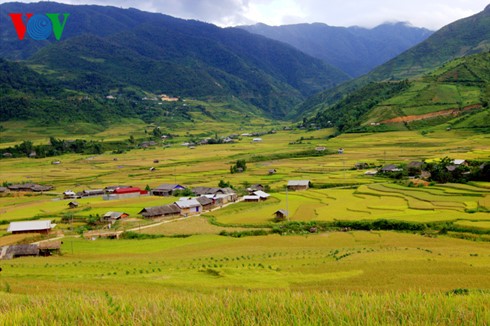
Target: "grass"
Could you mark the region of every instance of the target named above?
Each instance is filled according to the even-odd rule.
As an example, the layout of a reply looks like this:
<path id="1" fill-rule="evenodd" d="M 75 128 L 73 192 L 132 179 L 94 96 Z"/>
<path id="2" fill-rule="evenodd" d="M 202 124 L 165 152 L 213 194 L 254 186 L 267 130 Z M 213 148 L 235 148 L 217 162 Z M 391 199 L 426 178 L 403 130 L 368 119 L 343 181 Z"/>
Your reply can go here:
<path id="1" fill-rule="evenodd" d="M 432 294 L 423 294 L 418 292 L 377 294 L 363 293 L 356 295 L 341 293 L 332 293 L 292 291 L 266 291 L 240 292 L 229 290 L 209 293 L 182 293 L 175 291 L 164 291 L 143 296 L 141 292 L 107 293 L 97 292 L 48 295 L 39 295 L 27 297 L 4 294 L 0 294 L 0 304 L 6 308 L 0 319 L 0 323 L 29 324 L 41 315 L 42 319 L 53 325 L 80 324 L 88 324 L 96 320 L 100 323 L 115 324 L 178 324 L 207 325 L 212 324 L 235 325 L 268 324 L 272 325 L 299 324 L 324 325 L 359 324 L 369 325 L 390 324 L 448 324 L 455 325 L 478 324 L 483 325 L 490 318 L 487 307 L 488 294 L 448 295 L 442 293 Z M 206 305 L 199 304 L 206 301 Z"/>

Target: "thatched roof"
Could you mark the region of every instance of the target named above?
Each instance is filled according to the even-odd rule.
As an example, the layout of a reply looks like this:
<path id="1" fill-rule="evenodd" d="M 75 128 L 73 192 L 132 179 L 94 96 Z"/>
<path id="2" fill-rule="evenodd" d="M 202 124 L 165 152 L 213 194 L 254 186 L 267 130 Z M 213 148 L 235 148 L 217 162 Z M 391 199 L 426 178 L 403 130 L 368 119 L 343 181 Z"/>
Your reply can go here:
<path id="1" fill-rule="evenodd" d="M 207 197 L 203 196 L 196 198 L 197 201 L 203 206 L 204 206 L 208 205 L 213 204 L 213 200 Z"/>
<path id="2" fill-rule="evenodd" d="M 161 206 L 148 207 L 143 209 L 138 213 L 145 217 L 155 217 L 169 215 L 180 214 L 180 208 L 175 204 L 171 204 L 167 205 Z"/>
<path id="3" fill-rule="evenodd" d="M 61 246 L 61 241 L 46 241 L 38 244 L 38 248 L 41 250 L 59 250 Z"/>

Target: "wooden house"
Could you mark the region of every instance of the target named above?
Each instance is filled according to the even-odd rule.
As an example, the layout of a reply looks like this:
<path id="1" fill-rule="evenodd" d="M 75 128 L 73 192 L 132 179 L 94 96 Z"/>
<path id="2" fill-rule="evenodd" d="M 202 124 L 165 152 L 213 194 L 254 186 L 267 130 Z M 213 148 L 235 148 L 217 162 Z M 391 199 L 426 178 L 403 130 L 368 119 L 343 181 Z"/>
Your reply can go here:
<path id="1" fill-rule="evenodd" d="M 288 190 L 306 190 L 308 189 L 310 185 L 310 181 L 308 180 L 289 180 L 287 186 Z"/>
<path id="2" fill-rule="evenodd" d="M 129 215 L 128 213 L 120 212 L 115 212 L 109 211 L 103 215 L 103 219 L 106 220 L 119 220 L 119 219 L 128 217 Z"/>
<path id="3" fill-rule="evenodd" d="M 281 209 L 274 212 L 275 218 L 275 219 L 279 221 L 280 220 L 285 220 L 288 216 L 288 211 L 284 210 L 285 209 Z"/>
<path id="4" fill-rule="evenodd" d="M 155 196 L 169 196 L 173 195 L 175 191 L 187 189 L 183 186 L 178 184 L 162 184 L 156 188 L 151 191 L 151 194 Z"/>
<path id="5" fill-rule="evenodd" d="M 79 206 L 78 202 L 74 201 L 72 201 L 68 203 L 69 208 L 72 209 L 77 208 Z"/>
<path id="6" fill-rule="evenodd" d="M 201 196 L 196 198 L 196 200 L 201 204 L 202 208 L 203 211 L 210 210 L 215 206 L 215 201 L 212 199 L 205 196 Z"/>
<path id="7" fill-rule="evenodd" d="M 139 214 L 146 218 L 152 218 L 169 217 L 176 216 L 180 215 L 181 211 L 181 209 L 175 204 L 168 204 L 170 205 L 157 206 L 144 208 L 137 214 Z"/>
<path id="8" fill-rule="evenodd" d="M 180 200 L 175 202 L 175 206 L 176 204 L 180 209 L 180 214 L 184 216 L 195 215 L 196 215 L 201 213 L 203 208 L 201 204 L 195 199 L 188 199 L 184 200 Z"/>

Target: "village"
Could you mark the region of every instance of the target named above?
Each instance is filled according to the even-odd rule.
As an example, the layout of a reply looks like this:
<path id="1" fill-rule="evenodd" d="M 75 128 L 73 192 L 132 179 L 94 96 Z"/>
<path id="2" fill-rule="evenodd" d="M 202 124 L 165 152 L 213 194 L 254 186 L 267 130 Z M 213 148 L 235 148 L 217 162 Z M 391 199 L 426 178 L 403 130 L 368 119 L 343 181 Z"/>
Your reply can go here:
<path id="1" fill-rule="evenodd" d="M 150 191 L 144 190 L 137 187 L 120 185 L 116 186 L 108 186 L 102 189 L 96 189 L 84 190 L 76 193 L 70 190 L 63 192 L 63 200 L 67 201 L 67 209 L 77 209 L 79 205 L 76 199 L 101 196 L 103 200 L 119 200 L 146 196 L 175 197 L 179 199 L 172 203 L 160 206 L 144 207 L 137 213 L 142 219 L 154 221 L 144 226 L 147 228 L 177 219 L 190 218 L 194 216 L 198 216 L 203 213 L 219 209 L 240 202 L 253 204 L 265 201 L 272 195 L 264 191 L 265 187 L 260 184 L 252 185 L 246 189 L 247 194 L 239 197 L 236 191 L 229 187 L 200 187 L 188 188 L 179 184 L 162 184 Z M 24 256 L 48 256 L 54 253 L 59 253 L 64 235 L 62 231 L 55 231 L 56 224 L 52 220 L 12 221 L 6 230 L 10 234 L 39 234 L 44 236 L 48 239 L 29 244 L 17 244 L 0 247 L 0 260 Z M 95 229 L 84 232 L 81 237 L 92 241 L 101 238 L 118 239 L 124 231 L 112 231 L 111 227 L 116 222 L 128 218 L 130 214 L 117 211 L 107 211 L 99 220 Z M 36 192 L 46 192 L 54 189 L 50 186 L 31 184 L 14 184 L 1 191 Z M 287 185 L 287 189 L 293 191 L 307 190 L 311 184 L 309 180 L 290 180 Z M 289 216 L 286 208 L 271 213 L 276 221 L 283 221 Z M 125 231 L 142 230 L 140 227 Z"/>

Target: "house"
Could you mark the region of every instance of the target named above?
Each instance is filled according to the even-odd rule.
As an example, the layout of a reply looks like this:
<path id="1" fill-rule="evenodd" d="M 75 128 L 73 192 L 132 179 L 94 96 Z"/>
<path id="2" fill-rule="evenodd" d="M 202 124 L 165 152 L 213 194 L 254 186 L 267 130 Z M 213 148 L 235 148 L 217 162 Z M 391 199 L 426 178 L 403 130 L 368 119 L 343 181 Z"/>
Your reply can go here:
<path id="1" fill-rule="evenodd" d="M 447 166 L 446 167 L 447 171 L 452 172 L 453 172 L 459 167 L 456 165 L 449 165 Z"/>
<path id="2" fill-rule="evenodd" d="M 7 187 L 9 190 L 14 191 L 18 191 L 31 192 L 29 191 L 36 192 L 42 192 L 51 190 L 54 188 L 51 186 L 45 186 L 37 184 L 30 183 L 27 183 L 23 184 L 14 184 Z"/>
<path id="3" fill-rule="evenodd" d="M 343 148 L 339 148 L 338 150 L 338 154 L 343 154 L 344 153 L 344 149 Z"/>
<path id="4" fill-rule="evenodd" d="M 57 160 L 53 161 L 52 160 L 51 164 L 56 165 L 62 164 L 61 163 L 61 161 Z"/>
<path id="5" fill-rule="evenodd" d="M 39 220 L 37 221 L 29 221 L 11 222 L 7 230 L 9 232 L 13 234 L 30 233 L 36 233 L 47 234 L 54 228 L 56 224 L 52 224 L 50 220 Z"/>
<path id="6" fill-rule="evenodd" d="M 315 151 L 322 152 L 326 150 L 326 147 L 324 146 L 317 146 L 316 148 L 315 146 Z"/>
<path id="7" fill-rule="evenodd" d="M 95 189 L 91 190 L 84 190 L 79 194 L 83 197 L 89 197 L 93 196 L 104 195 L 104 193 L 105 193 L 103 189 Z"/>
<path id="8" fill-rule="evenodd" d="M 140 188 L 136 187 L 129 187 L 125 188 L 118 188 L 113 191 L 113 193 L 103 195 L 102 199 L 106 200 L 123 199 L 140 197 L 142 195 L 146 195 L 149 193 L 145 190 L 141 190 Z"/>
<path id="9" fill-rule="evenodd" d="M 70 190 L 68 190 L 63 193 L 63 198 L 66 199 L 73 199 L 78 198 L 77 194 L 74 192 Z"/>
<path id="10" fill-rule="evenodd" d="M 186 216 L 199 214 L 201 213 L 203 208 L 199 202 L 195 199 L 187 199 L 185 200 L 180 200 L 175 202 L 175 203 L 180 209 L 180 211 L 181 215 Z"/>
<path id="11" fill-rule="evenodd" d="M 207 210 L 211 210 L 214 206 L 215 202 L 214 200 L 205 196 L 201 196 L 196 198 L 196 200 L 201 204 L 202 208 L 203 211 Z"/>
<path id="12" fill-rule="evenodd" d="M 369 168 L 369 164 L 364 162 L 359 162 L 355 164 L 355 168 L 358 170 L 361 170 Z"/>
<path id="13" fill-rule="evenodd" d="M 453 164 L 457 166 L 461 166 L 462 165 L 467 166 L 468 164 L 465 160 L 461 159 L 456 159 L 452 161 Z"/>
<path id="14" fill-rule="evenodd" d="M 8 188 L 4 187 L 0 187 L 0 193 L 2 193 L 7 192 Z"/>
<path id="15" fill-rule="evenodd" d="M 263 191 L 265 189 L 263 185 L 261 184 L 255 184 L 253 185 L 252 185 L 246 190 L 250 192 L 251 193 L 253 193 L 255 191 L 260 191 L 258 190 Z"/>
<path id="16" fill-rule="evenodd" d="M 113 193 L 116 189 L 125 188 L 132 188 L 132 186 L 120 185 L 116 185 L 112 186 L 106 186 L 104 189 L 104 193 Z"/>
<path id="17" fill-rule="evenodd" d="M 262 138 L 258 137 L 257 138 L 253 138 L 252 141 L 254 143 L 262 142 Z"/>
<path id="18" fill-rule="evenodd" d="M 284 210 L 285 209 L 281 209 L 274 212 L 275 218 L 277 220 L 283 220 L 287 218 L 288 216 L 288 211 Z"/>
<path id="19" fill-rule="evenodd" d="M 391 165 L 387 165 L 381 168 L 381 172 L 385 173 L 394 172 L 399 172 L 403 170 L 401 169 L 395 165 L 393 164 L 389 164 Z"/>
<path id="20" fill-rule="evenodd" d="M 277 174 L 277 170 L 275 169 L 270 169 L 269 171 L 268 169 L 268 174 L 271 175 L 275 174 L 276 172 Z"/>
<path id="21" fill-rule="evenodd" d="M 289 180 L 287 186 L 288 190 L 306 190 L 308 189 L 310 185 L 310 181 L 308 180 Z"/>
<path id="22" fill-rule="evenodd" d="M 178 184 L 162 184 L 156 188 L 151 191 L 151 194 L 155 196 L 169 196 L 173 195 L 174 192 L 179 190 L 183 190 L 187 189 L 183 186 Z"/>
<path id="23" fill-rule="evenodd" d="M 128 217 L 129 215 L 128 213 L 120 212 L 115 212 L 109 211 L 103 215 L 103 219 L 108 220 L 119 220 L 119 219 Z"/>
<path id="24" fill-rule="evenodd" d="M 248 196 L 244 196 L 243 199 L 246 202 L 258 202 L 260 201 L 260 197 L 255 195 L 246 195 Z"/>
<path id="25" fill-rule="evenodd" d="M 267 200 L 268 197 L 270 197 L 270 194 L 267 193 L 260 190 L 253 192 L 253 195 L 257 196 L 261 199 L 259 200 Z"/>
<path id="26" fill-rule="evenodd" d="M 60 254 L 61 246 L 62 242 L 60 241 L 43 241 L 38 244 L 39 254 L 39 255 L 44 256 L 50 256 L 54 253 Z"/>
<path id="27" fill-rule="evenodd" d="M 364 174 L 364 175 L 369 176 L 373 176 L 377 175 L 378 171 L 372 170 L 368 171 L 367 170 Z"/>
<path id="28" fill-rule="evenodd" d="M 9 152 L 6 152 L 2 154 L 4 156 L 2 157 L 8 158 L 13 157 L 13 154 Z"/>
<path id="29" fill-rule="evenodd" d="M 146 218 L 150 218 L 167 217 L 180 215 L 181 211 L 179 207 L 175 204 L 168 204 L 170 205 L 157 206 L 144 208 L 137 214 L 139 214 Z"/>
<path id="30" fill-rule="evenodd" d="M 420 170 L 422 167 L 424 163 L 420 161 L 413 161 L 411 162 L 407 165 L 408 170 L 409 169 L 416 169 Z"/>
<path id="31" fill-rule="evenodd" d="M 68 203 L 69 208 L 72 209 L 77 208 L 79 206 L 78 202 L 74 201 L 72 201 Z"/>
<path id="32" fill-rule="evenodd" d="M 0 260 L 12 259 L 16 257 L 29 256 L 38 256 L 39 254 L 39 248 L 37 245 L 33 244 L 20 244 L 18 245 L 12 245 L 8 246 L 0 247 Z"/>

